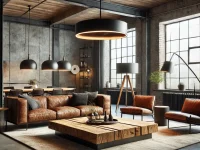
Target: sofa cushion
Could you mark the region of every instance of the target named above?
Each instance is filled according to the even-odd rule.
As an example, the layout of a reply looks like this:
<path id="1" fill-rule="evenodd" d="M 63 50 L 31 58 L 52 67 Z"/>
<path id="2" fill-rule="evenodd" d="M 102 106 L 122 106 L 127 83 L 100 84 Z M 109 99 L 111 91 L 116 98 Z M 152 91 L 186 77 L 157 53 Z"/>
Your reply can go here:
<path id="1" fill-rule="evenodd" d="M 67 106 L 63 106 L 61 107 L 57 107 L 52 110 L 56 111 L 57 117 L 57 119 L 65 119 L 69 118 L 78 117 L 80 116 L 80 110 L 74 107 Z"/>
<path id="2" fill-rule="evenodd" d="M 148 109 L 139 107 L 130 106 L 128 107 L 121 108 L 120 107 L 121 113 L 126 114 L 133 114 L 137 115 L 148 114 L 152 114 L 152 111 Z"/>
<path id="3" fill-rule="evenodd" d="M 36 122 L 45 121 L 52 120 L 56 119 L 56 113 L 55 111 L 43 108 L 39 108 L 39 109 L 32 110 L 28 112 L 28 122 Z"/>
<path id="4" fill-rule="evenodd" d="M 88 98 L 87 105 L 91 105 L 95 106 L 96 104 L 96 100 L 98 92 L 99 91 L 93 92 L 86 92 L 88 91 L 84 92 L 88 94 Z"/>
<path id="5" fill-rule="evenodd" d="M 189 113 L 195 115 L 200 116 L 200 99 L 192 99 L 186 98 L 185 100 L 181 111 L 185 113 Z"/>
<path id="6" fill-rule="evenodd" d="M 76 108 L 80 109 L 81 116 L 86 116 L 93 111 L 99 112 L 97 113 L 101 115 L 103 114 L 103 108 L 98 106 L 92 106 L 86 105 L 82 105 L 80 106 L 76 106 Z"/>
<path id="7" fill-rule="evenodd" d="M 135 95 L 134 102 L 134 106 L 139 107 L 146 108 L 150 110 L 154 110 L 153 109 L 155 98 L 155 96 L 143 95 Z"/>
<path id="8" fill-rule="evenodd" d="M 32 110 L 40 108 L 40 104 L 38 100 L 34 99 L 34 98 L 24 94 L 19 94 L 19 97 L 22 98 L 26 99 L 31 110 L 32 108 Z"/>
<path id="9" fill-rule="evenodd" d="M 66 106 L 68 101 L 68 96 L 66 95 L 59 95 L 55 96 L 47 96 L 47 108 L 49 109 L 53 109 L 57 107 Z"/>
<path id="10" fill-rule="evenodd" d="M 37 100 L 38 100 L 39 104 L 40 104 L 40 108 L 47 108 L 47 98 L 44 96 L 34 96 L 36 97 L 32 97 Z"/>
<path id="11" fill-rule="evenodd" d="M 88 94 L 86 93 L 73 93 L 73 95 L 72 99 L 69 100 L 71 100 L 70 105 L 73 106 L 87 105 L 88 98 Z"/>

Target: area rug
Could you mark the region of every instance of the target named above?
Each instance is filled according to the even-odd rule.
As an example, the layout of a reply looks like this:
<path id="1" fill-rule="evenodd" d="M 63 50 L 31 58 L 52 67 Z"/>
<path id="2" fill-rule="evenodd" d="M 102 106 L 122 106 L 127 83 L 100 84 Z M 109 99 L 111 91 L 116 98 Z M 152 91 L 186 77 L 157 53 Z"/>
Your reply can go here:
<path id="1" fill-rule="evenodd" d="M 186 146 L 189 145 L 200 142 L 200 126 L 193 126 L 192 129 L 192 134 L 188 134 L 188 127 L 177 128 L 169 129 L 165 126 L 166 127 L 159 127 L 159 131 L 155 133 L 152 134 L 152 139 L 142 140 L 143 141 L 134 142 L 122 145 L 109 148 L 105 149 L 108 150 L 148 150 L 172 150 L 181 148 Z M 25 128 L 17 128 L 13 125 L 9 125 L 9 131 L 5 132 L 5 134 L 31 147 L 38 150 L 88 150 L 92 149 L 82 145 L 77 143 L 73 141 L 67 140 L 55 135 L 55 131 L 50 129 L 49 129 L 47 125 L 34 126 L 30 127 L 27 131 Z M 184 124 L 175 124 L 171 124 L 174 125 L 179 126 Z"/>

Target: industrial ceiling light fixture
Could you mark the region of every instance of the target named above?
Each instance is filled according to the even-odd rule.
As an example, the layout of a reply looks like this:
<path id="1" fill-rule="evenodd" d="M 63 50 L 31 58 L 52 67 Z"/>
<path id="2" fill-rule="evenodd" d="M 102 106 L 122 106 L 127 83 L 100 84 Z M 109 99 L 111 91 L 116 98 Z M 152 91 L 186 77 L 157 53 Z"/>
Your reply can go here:
<path id="1" fill-rule="evenodd" d="M 81 39 L 90 40 L 106 40 L 119 39 L 125 37 L 127 32 L 127 23 L 123 21 L 119 20 L 105 19 L 101 19 L 101 0 L 100 1 L 100 19 L 95 19 L 85 20 L 77 23 L 75 26 L 76 37 Z"/>
<path id="2" fill-rule="evenodd" d="M 70 62 L 65 60 L 65 54 L 66 56 L 65 51 L 66 47 L 65 49 L 66 42 L 65 44 L 66 39 L 65 38 L 65 34 L 64 37 L 64 53 L 63 60 L 58 62 L 58 70 L 61 71 L 71 71 L 71 63 Z"/>
<path id="3" fill-rule="evenodd" d="M 50 48 L 51 50 L 50 43 L 50 30 L 51 32 L 50 28 L 49 26 L 49 60 L 47 60 L 42 63 L 42 68 L 41 66 L 42 70 L 49 71 L 57 71 L 58 67 L 58 63 L 56 61 L 52 60 L 51 61 L 51 57 L 50 53 L 51 55 Z"/>
<path id="4" fill-rule="evenodd" d="M 27 70 L 37 69 L 37 65 L 35 61 L 31 59 L 29 59 L 29 39 L 30 25 L 30 8 L 31 6 L 30 5 L 28 6 L 29 18 L 28 33 L 28 59 L 24 60 L 20 63 L 20 69 Z M 25 47 L 26 45 L 26 27 L 25 29 Z"/>

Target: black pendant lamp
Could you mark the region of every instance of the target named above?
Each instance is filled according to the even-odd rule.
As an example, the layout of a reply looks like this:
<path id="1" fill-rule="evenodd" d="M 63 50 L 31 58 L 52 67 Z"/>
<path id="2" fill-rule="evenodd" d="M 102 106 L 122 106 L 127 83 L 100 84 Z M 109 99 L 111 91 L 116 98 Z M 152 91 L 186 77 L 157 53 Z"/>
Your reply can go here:
<path id="1" fill-rule="evenodd" d="M 28 6 L 29 8 L 28 12 L 29 10 L 29 19 L 28 34 L 28 59 L 24 60 L 20 63 L 20 69 L 28 70 L 33 69 L 37 69 L 37 65 L 35 61 L 31 59 L 29 59 L 29 39 L 30 25 L 30 8 L 31 6 L 30 5 Z M 25 42 L 26 40 L 26 27 L 25 29 Z"/>
<path id="2" fill-rule="evenodd" d="M 58 63 L 56 62 L 57 61 L 51 60 L 50 49 L 50 26 L 49 28 L 49 60 L 47 60 L 43 62 L 41 68 L 43 69 L 41 70 L 52 71 L 57 71 L 58 67 Z"/>
<path id="3" fill-rule="evenodd" d="M 100 19 L 94 19 L 82 21 L 77 23 L 75 26 L 76 37 L 81 39 L 90 40 L 106 40 L 119 39 L 125 37 L 127 32 L 127 23 L 123 21 L 119 20 L 105 19 L 101 19 L 101 0 L 100 1 Z"/>
<path id="4" fill-rule="evenodd" d="M 65 60 L 65 51 L 66 47 L 65 49 L 66 42 L 65 44 L 66 39 L 65 38 L 65 34 L 64 37 L 64 53 L 63 60 L 59 61 L 58 64 L 58 70 L 61 71 L 71 71 L 71 63 L 70 62 Z"/>

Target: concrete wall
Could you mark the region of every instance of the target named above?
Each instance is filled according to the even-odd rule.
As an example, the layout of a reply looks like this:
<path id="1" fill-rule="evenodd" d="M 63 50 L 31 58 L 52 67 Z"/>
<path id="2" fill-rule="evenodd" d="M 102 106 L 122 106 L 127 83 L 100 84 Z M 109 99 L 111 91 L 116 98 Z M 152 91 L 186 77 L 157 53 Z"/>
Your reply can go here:
<path id="1" fill-rule="evenodd" d="M 38 69 L 36 70 L 24 71 L 26 70 L 20 70 L 20 62 L 25 59 L 27 59 L 28 53 L 28 25 L 12 23 L 4 22 L 3 35 L 4 37 L 3 42 L 4 40 L 3 47 L 3 57 L 4 65 L 3 82 L 6 83 L 20 83 L 18 84 L 4 84 L 4 86 L 15 86 L 15 88 L 21 88 L 28 85 L 30 79 L 35 79 L 39 81 L 40 81 L 39 86 L 42 87 L 46 87 L 47 85 L 51 85 L 52 81 L 52 74 L 51 72 L 41 71 L 40 67 L 43 61 L 47 60 L 48 59 L 49 49 L 49 29 L 47 28 L 40 27 L 34 26 L 30 26 L 30 59 L 34 59 L 37 64 Z M 25 41 L 25 29 L 26 31 L 26 44 Z M 23 83 L 25 84 L 20 84 Z"/>

